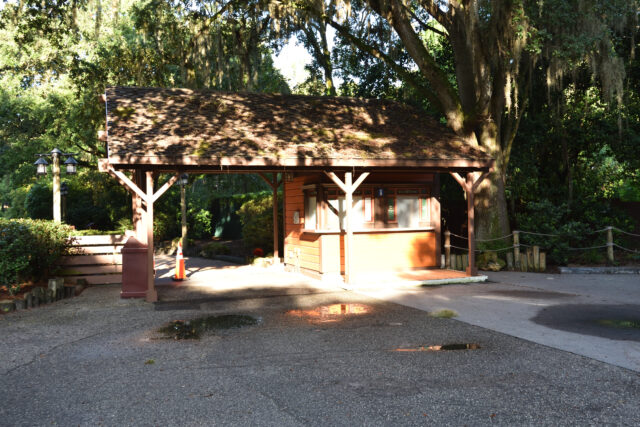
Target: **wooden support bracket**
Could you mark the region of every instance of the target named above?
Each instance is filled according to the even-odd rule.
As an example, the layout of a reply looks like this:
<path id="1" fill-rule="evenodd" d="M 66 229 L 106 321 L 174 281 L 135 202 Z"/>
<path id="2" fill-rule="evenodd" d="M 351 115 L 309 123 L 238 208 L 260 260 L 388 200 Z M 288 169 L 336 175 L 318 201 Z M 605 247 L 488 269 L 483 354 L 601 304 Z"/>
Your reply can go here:
<path id="1" fill-rule="evenodd" d="M 160 197 L 178 180 L 180 173 L 174 175 L 166 181 L 164 185 L 157 190 L 151 197 L 144 192 L 130 179 L 122 172 L 114 169 L 111 165 L 106 165 L 105 171 L 119 181 L 127 190 L 141 198 L 145 204 L 153 203 Z"/>
<path id="2" fill-rule="evenodd" d="M 279 180 L 277 177 L 277 173 L 274 172 L 273 177 L 273 179 L 269 179 L 264 173 L 258 173 L 258 174 L 272 189 L 273 190 L 277 190 L 281 184 L 282 182 L 282 176 Z"/>

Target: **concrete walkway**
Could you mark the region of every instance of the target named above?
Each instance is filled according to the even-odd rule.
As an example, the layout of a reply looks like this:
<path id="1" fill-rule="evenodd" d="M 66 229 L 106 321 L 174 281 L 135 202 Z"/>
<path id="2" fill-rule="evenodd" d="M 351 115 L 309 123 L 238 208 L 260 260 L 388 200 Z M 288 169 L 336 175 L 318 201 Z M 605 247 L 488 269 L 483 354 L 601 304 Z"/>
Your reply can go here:
<path id="1" fill-rule="evenodd" d="M 632 320 L 640 323 L 640 275 L 559 275 L 513 272 L 488 273 L 490 282 L 479 284 L 453 285 L 438 287 L 378 286 L 374 283 L 357 291 L 361 294 L 430 312 L 446 309 L 457 311 L 456 318 L 464 322 L 629 369 L 640 372 L 640 328 L 625 328 L 615 327 L 606 324 L 617 320 Z"/>

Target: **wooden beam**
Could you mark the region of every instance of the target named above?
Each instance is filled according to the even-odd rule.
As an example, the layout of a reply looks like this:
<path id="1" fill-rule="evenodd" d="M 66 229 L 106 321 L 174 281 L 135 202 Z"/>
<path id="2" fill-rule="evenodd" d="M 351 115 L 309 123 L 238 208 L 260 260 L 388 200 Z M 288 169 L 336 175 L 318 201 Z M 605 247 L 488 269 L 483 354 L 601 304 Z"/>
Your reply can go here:
<path id="1" fill-rule="evenodd" d="M 274 185 L 272 186 L 273 192 L 272 204 L 273 206 L 273 258 L 275 264 L 279 264 L 280 260 L 279 253 L 279 240 L 278 217 L 278 185 L 277 176 L 278 175 L 274 174 Z"/>
<path id="2" fill-rule="evenodd" d="M 467 178 L 466 182 L 468 190 L 467 191 L 467 203 L 468 225 L 468 251 L 469 249 L 468 259 L 467 276 L 474 276 L 477 274 L 477 270 L 475 262 L 475 251 L 476 247 L 475 240 L 475 214 L 474 201 L 475 197 L 473 189 L 474 185 L 473 177 L 473 173 L 467 173 Z"/>
<path id="3" fill-rule="evenodd" d="M 272 199 L 273 211 L 273 253 L 274 263 L 278 264 L 280 262 L 279 251 L 279 237 L 278 214 L 278 197 L 277 192 L 282 180 L 282 178 L 279 180 L 275 171 L 271 180 L 263 173 L 257 173 L 272 189 L 273 194 Z"/>
<path id="4" fill-rule="evenodd" d="M 369 172 L 363 172 L 353 184 L 351 188 L 352 192 L 356 190 L 360 185 L 370 174 Z"/>
<path id="5" fill-rule="evenodd" d="M 146 232 L 144 223 L 145 215 L 143 200 L 136 192 L 132 192 L 133 224 L 136 239 L 141 242 L 146 241 Z M 134 182 L 143 192 L 146 191 L 146 184 L 144 174 L 141 170 L 134 170 L 133 173 Z"/>
<path id="6" fill-rule="evenodd" d="M 493 169 L 489 169 L 491 170 L 484 171 L 473 184 L 472 187 L 472 192 L 476 193 L 475 192 L 484 179 L 493 171 Z"/>
<path id="7" fill-rule="evenodd" d="M 345 194 L 349 191 L 345 184 L 334 172 L 330 172 L 324 171 L 325 175 L 326 175 L 342 190 Z"/>
<path id="8" fill-rule="evenodd" d="M 147 283 L 146 302 L 156 302 L 158 299 L 155 287 L 154 260 L 154 249 L 153 226 L 154 205 L 153 200 L 154 193 L 153 190 L 153 172 L 147 170 L 146 174 L 147 194 L 146 193 L 147 203 L 145 219 L 147 234 L 146 244 L 148 245 L 147 252 Z"/>
<path id="9" fill-rule="evenodd" d="M 167 191 L 178 179 L 181 173 L 177 173 L 174 175 L 169 179 L 165 183 L 158 191 L 153 194 L 152 199 L 152 203 L 153 203 Z"/>
<path id="10" fill-rule="evenodd" d="M 467 184 L 464 178 L 459 175 L 459 173 L 455 172 L 450 172 L 450 174 L 459 184 L 463 189 L 463 191 L 467 192 L 467 188 L 466 186 Z"/>
<path id="11" fill-rule="evenodd" d="M 351 285 L 353 277 L 352 273 L 353 255 L 353 230 L 352 221 L 353 199 L 353 193 L 365 179 L 369 176 L 370 172 L 363 172 L 354 183 L 353 180 L 353 173 L 349 171 L 345 172 L 345 179 L 344 183 L 334 172 L 323 171 L 345 194 L 345 203 L 346 207 L 345 218 L 345 227 L 346 231 L 345 242 L 345 285 Z"/>
<path id="12" fill-rule="evenodd" d="M 145 203 L 147 202 L 148 194 L 146 194 L 132 181 L 122 172 L 114 169 L 110 164 L 107 168 L 107 172 L 117 180 L 126 188 L 131 192 L 139 196 Z"/>
<path id="13" fill-rule="evenodd" d="M 352 198 L 353 193 L 352 174 L 351 172 L 345 172 L 345 187 L 349 190 L 345 192 L 345 206 L 346 204 L 345 221 L 346 234 L 345 241 L 345 283 L 350 286 L 352 282 L 352 271 L 353 249 L 352 208 L 353 199 Z"/>
<path id="14" fill-rule="evenodd" d="M 279 181 L 275 182 L 274 184 L 274 181 L 276 181 L 275 172 L 274 174 L 274 178 L 273 180 L 268 178 L 264 173 L 258 173 L 258 177 L 259 175 L 272 189 L 277 189 L 277 188 L 279 185 Z"/>

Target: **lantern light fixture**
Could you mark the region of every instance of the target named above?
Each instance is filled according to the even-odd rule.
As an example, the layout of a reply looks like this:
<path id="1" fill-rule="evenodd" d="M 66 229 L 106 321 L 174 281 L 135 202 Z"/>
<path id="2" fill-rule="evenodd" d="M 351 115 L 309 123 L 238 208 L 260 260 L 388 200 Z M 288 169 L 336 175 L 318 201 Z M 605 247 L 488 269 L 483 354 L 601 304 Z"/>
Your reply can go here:
<path id="1" fill-rule="evenodd" d="M 77 170 L 77 166 L 78 162 L 71 156 L 73 155 L 69 155 L 69 156 L 64 163 L 66 167 L 66 173 L 70 175 L 74 175 L 75 174 Z"/>
<path id="2" fill-rule="evenodd" d="M 38 176 L 42 176 L 46 175 L 47 171 L 48 162 L 46 160 L 43 155 L 40 155 L 40 156 L 33 164 L 37 166 L 36 173 Z"/>

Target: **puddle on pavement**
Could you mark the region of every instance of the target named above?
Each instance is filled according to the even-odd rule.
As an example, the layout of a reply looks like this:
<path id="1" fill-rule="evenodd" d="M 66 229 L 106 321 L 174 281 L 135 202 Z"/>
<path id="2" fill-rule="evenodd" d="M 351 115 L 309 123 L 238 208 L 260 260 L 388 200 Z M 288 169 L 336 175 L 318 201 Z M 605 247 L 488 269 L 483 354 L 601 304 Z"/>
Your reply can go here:
<path id="1" fill-rule="evenodd" d="M 291 310 L 286 312 L 285 315 L 306 319 L 313 322 L 336 322 L 347 316 L 354 316 L 366 314 L 371 312 L 372 308 L 368 305 L 351 303 L 345 304 L 335 304 L 322 306 L 307 310 Z"/>
<path id="2" fill-rule="evenodd" d="M 399 348 L 392 350 L 398 352 L 416 352 L 429 351 L 433 352 L 440 351 L 469 350 L 475 350 L 481 348 L 479 344 L 475 343 L 453 343 L 455 344 L 436 345 L 428 346 L 424 346 L 416 348 Z"/>
<path id="3" fill-rule="evenodd" d="M 628 329 L 640 329 L 640 320 L 635 320 L 613 319 L 600 319 L 596 321 L 599 325 L 608 327 Z"/>
<path id="4" fill-rule="evenodd" d="M 199 339 L 204 332 L 215 330 L 237 328 L 244 326 L 251 326 L 257 324 L 257 319 L 247 315 L 220 315 L 216 316 L 210 316 L 186 320 L 174 320 L 157 331 L 162 334 L 167 338 L 176 340 L 189 339 Z"/>

